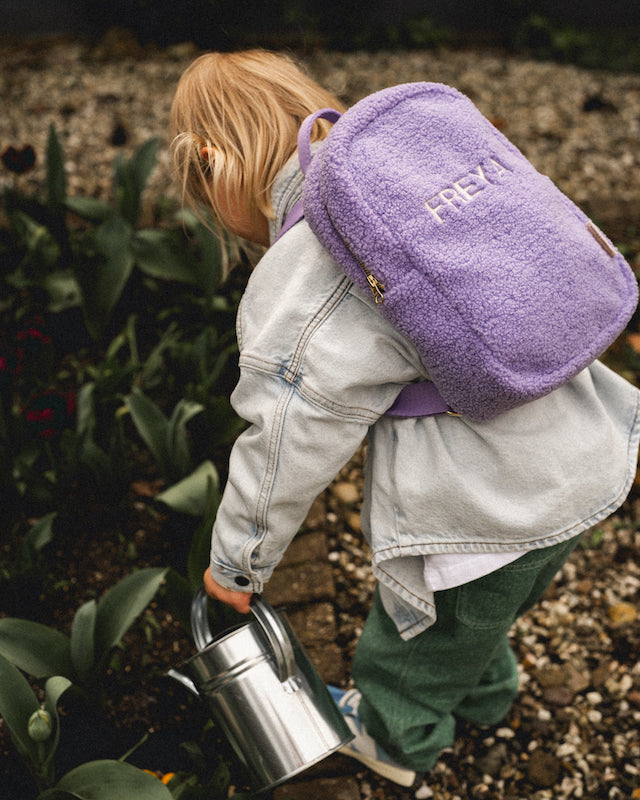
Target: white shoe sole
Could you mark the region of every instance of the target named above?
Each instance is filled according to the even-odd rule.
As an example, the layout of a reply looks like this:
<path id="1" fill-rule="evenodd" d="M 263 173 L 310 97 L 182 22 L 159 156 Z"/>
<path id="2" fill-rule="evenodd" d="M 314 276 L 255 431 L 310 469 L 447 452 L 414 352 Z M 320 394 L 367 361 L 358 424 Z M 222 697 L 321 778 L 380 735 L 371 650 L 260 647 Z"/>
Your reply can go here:
<path id="1" fill-rule="evenodd" d="M 416 782 L 416 772 L 400 766 L 387 763 L 358 752 L 349 747 L 349 745 L 346 745 L 340 749 L 341 753 L 359 761 L 367 767 L 381 776 L 388 779 L 397 784 L 404 787 L 410 787 Z"/>

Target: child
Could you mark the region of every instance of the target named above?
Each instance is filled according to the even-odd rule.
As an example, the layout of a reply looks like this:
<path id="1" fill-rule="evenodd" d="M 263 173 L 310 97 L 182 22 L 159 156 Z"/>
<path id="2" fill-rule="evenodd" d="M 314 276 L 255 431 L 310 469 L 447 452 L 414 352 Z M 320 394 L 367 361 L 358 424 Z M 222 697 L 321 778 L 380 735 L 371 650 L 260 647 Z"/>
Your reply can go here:
<path id="1" fill-rule="evenodd" d="M 384 415 L 404 385 L 429 378 L 412 344 L 383 319 L 370 296 L 353 285 L 302 220 L 276 242 L 252 271 L 237 317 L 241 376 L 232 398 L 235 410 L 250 424 L 231 452 L 229 478 L 213 530 L 211 564 L 204 577 L 208 594 L 246 613 L 252 592 L 261 592 L 311 505 L 367 437 L 368 443 L 362 522 L 379 586 L 353 661 L 354 690 L 331 690 L 356 737 L 345 751 L 400 785 L 412 785 L 417 773 L 432 769 L 441 750 L 453 743 L 456 716 L 481 724 L 495 724 L 506 715 L 518 691 L 517 665 L 507 639 L 513 621 L 537 601 L 578 542 L 581 533 L 616 510 L 627 495 L 635 474 L 639 434 L 637 390 L 598 361 L 549 395 L 481 424 L 445 414 L 404 419 Z M 172 107 L 173 153 L 186 201 L 207 204 L 216 227 L 264 246 L 274 242 L 303 185 L 295 149 L 298 128 L 309 112 L 340 105 L 286 57 L 260 51 L 200 56 L 181 77 Z M 326 136 L 327 122 L 316 124 L 314 139 Z"/>

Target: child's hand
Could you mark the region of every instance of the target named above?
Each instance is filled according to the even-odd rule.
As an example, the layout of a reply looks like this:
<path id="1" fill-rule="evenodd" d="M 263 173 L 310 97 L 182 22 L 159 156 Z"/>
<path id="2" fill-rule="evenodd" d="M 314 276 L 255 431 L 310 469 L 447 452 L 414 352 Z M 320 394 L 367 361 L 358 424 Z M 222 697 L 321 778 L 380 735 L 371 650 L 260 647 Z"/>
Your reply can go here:
<path id="1" fill-rule="evenodd" d="M 230 590 L 223 587 L 214 580 L 209 569 L 204 572 L 204 586 L 207 594 L 211 597 L 230 606 L 240 613 L 249 613 L 250 609 L 251 592 L 243 592 Z"/>

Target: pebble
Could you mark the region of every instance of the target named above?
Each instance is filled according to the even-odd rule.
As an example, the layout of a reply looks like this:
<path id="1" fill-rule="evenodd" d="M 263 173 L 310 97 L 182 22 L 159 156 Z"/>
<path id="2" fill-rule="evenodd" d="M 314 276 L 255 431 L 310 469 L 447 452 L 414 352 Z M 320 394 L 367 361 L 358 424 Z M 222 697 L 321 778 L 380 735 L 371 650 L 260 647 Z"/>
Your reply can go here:
<path id="1" fill-rule="evenodd" d="M 536 786 L 544 788 L 553 786 L 558 779 L 560 772 L 561 764 L 559 759 L 555 756 L 540 749 L 536 749 L 530 756 L 527 771 L 527 778 Z"/>
<path id="2" fill-rule="evenodd" d="M 635 605 L 627 602 L 620 602 L 608 608 L 607 613 L 613 627 L 617 628 L 629 625 L 635 622 L 638 616 L 638 611 Z"/>

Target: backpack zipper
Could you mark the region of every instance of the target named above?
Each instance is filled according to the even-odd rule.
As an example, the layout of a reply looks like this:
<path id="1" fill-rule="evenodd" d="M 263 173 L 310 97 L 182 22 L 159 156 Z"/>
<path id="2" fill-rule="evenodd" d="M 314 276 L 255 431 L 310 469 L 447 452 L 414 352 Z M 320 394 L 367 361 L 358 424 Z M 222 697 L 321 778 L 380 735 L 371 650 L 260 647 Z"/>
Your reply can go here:
<path id="1" fill-rule="evenodd" d="M 331 223 L 334 229 L 338 233 L 343 244 L 363 271 L 372 293 L 376 305 L 381 305 L 384 301 L 385 284 L 378 280 L 359 258 L 358 258 L 349 244 L 341 234 L 332 217 L 326 204 L 324 208 Z"/>
<path id="2" fill-rule="evenodd" d="M 359 265 L 363 271 L 372 293 L 373 294 L 374 302 L 378 305 L 383 304 L 384 298 L 385 284 L 378 280 L 373 274 L 353 252 L 343 238 L 343 242 Z"/>
<path id="3" fill-rule="evenodd" d="M 385 285 L 380 282 L 359 260 L 358 262 L 365 273 L 366 277 L 374 298 L 374 302 L 379 305 L 383 303 L 384 299 L 384 295 Z"/>

